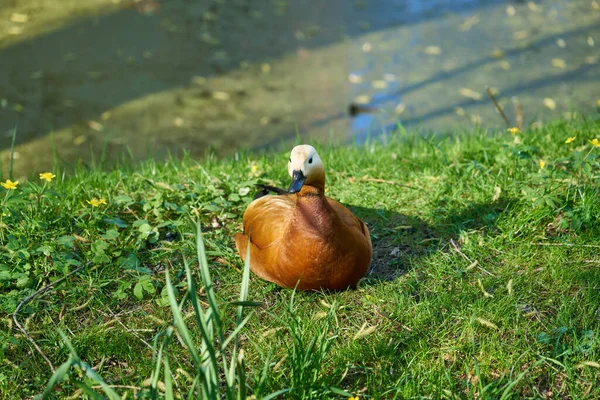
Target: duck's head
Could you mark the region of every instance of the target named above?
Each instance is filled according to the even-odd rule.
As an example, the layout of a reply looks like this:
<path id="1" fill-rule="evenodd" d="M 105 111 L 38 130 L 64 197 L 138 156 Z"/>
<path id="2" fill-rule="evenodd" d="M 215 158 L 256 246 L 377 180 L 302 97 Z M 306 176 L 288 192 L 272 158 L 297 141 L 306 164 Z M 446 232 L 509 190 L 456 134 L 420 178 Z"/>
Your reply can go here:
<path id="1" fill-rule="evenodd" d="M 298 193 L 304 185 L 311 186 L 324 191 L 325 177 L 324 166 L 315 148 L 309 145 L 299 145 L 292 149 L 288 165 L 288 171 L 291 178 L 292 182 L 289 188 L 289 193 Z"/>

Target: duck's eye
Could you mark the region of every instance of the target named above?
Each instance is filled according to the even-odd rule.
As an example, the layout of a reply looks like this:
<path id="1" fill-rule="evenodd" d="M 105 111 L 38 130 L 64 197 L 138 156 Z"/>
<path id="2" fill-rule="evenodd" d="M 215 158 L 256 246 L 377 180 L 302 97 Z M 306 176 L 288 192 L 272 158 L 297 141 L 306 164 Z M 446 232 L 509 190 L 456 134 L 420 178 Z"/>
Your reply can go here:
<path id="1" fill-rule="evenodd" d="M 312 156 L 308 161 L 309 164 L 312 164 L 313 160 Z"/>

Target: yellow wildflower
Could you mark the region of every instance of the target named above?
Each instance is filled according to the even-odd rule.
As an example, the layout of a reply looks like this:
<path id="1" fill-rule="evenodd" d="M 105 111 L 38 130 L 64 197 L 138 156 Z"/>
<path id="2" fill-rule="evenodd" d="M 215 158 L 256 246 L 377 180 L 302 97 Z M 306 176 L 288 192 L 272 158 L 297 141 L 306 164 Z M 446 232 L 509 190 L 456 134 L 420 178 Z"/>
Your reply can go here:
<path id="1" fill-rule="evenodd" d="M 573 137 L 568 137 L 565 141 L 566 144 L 572 143 L 576 138 L 575 136 Z"/>
<path id="2" fill-rule="evenodd" d="M 8 178 L 5 182 L 1 182 L 0 185 L 6 189 L 8 190 L 12 190 L 16 189 L 19 182 L 20 181 L 14 181 L 14 182 L 9 179 Z"/>
<path id="3" fill-rule="evenodd" d="M 251 167 L 251 171 L 252 173 L 256 173 L 258 170 L 258 166 L 254 164 Z"/>
<path id="4" fill-rule="evenodd" d="M 351 397 L 347 400 L 359 400 L 359 396 L 352 396 L 354 397 Z"/>
<path id="5" fill-rule="evenodd" d="M 588 141 L 595 147 L 600 147 L 600 142 L 598 138 L 593 138 L 595 139 Z"/>
<path id="6" fill-rule="evenodd" d="M 544 169 L 544 168 L 546 164 L 544 160 L 540 160 L 539 163 L 539 165 L 540 169 Z"/>
<path id="7" fill-rule="evenodd" d="M 507 129 L 510 134 L 513 135 L 514 135 L 520 132 L 520 129 L 517 127 L 512 127 Z"/>
<path id="8" fill-rule="evenodd" d="M 105 205 L 107 204 L 106 200 L 102 198 L 99 199 L 95 198 L 90 199 L 92 200 L 87 200 L 87 203 L 91 205 L 92 207 L 96 207 L 100 205 Z"/>
<path id="9" fill-rule="evenodd" d="M 597 102 L 597 106 L 600 107 L 600 98 Z"/>
<path id="10" fill-rule="evenodd" d="M 49 182 L 53 181 L 51 180 L 57 176 L 55 175 L 50 172 L 46 172 L 44 173 L 40 173 L 39 176 L 41 180 L 45 180 L 45 181 Z"/>

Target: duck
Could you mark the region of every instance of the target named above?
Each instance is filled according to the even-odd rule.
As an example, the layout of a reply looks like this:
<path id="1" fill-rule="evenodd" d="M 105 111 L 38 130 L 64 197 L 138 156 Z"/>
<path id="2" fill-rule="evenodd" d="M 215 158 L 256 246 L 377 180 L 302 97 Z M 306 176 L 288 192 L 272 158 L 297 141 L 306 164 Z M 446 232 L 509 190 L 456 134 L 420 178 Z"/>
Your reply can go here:
<path id="1" fill-rule="evenodd" d="M 365 223 L 339 202 L 325 195 L 325 167 L 314 146 L 304 144 L 292 148 L 287 168 L 292 182 L 287 190 L 261 184 L 263 192 L 249 204 L 243 215 L 243 232 L 237 233 L 235 239 L 237 251 L 245 263 L 249 245 L 250 269 L 257 276 L 280 286 L 304 291 L 343 290 L 356 286 L 358 282 L 366 273 L 371 262 L 372 246 L 369 230 Z M 275 195 L 268 195 L 268 191 L 274 191 Z"/>

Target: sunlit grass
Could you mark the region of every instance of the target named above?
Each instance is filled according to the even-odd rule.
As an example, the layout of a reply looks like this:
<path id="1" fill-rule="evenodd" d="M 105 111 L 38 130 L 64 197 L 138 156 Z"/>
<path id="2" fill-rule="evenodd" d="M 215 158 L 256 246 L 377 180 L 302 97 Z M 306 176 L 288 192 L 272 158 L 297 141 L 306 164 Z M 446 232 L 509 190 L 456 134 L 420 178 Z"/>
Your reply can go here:
<path id="1" fill-rule="evenodd" d="M 0 331 L 0 385 L 3 398 L 29 397 L 43 392 L 53 373 L 10 319 L 21 299 L 86 263 L 91 265 L 23 306 L 17 317 L 55 366 L 68 365 L 71 373 L 50 392 L 55 398 L 103 390 L 102 381 L 114 392 L 144 397 L 201 395 L 255 396 L 259 399 L 278 392 L 285 398 L 404 398 L 424 395 L 435 398 L 598 397 L 600 370 L 599 218 L 598 183 L 600 171 L 594 139 L 600 138 L 599 121 L 558 122 L 542 129 L 511 132 L 459 132 L 452 135 L 417 135 L 400 130 L 383 143 L 375 140 L 357 148 L 334 145 L 318 147 L 327 170 L 327 194 L 343 202 L 368 223 L 374 246 L 373 268 L 357 289 L 336 293 L 295 293 L 250 276 L 236 253 L 232 235 L 240 229 L 241 216 L 254 195 L 253 183 L 288 185 L 286 166 L 289 148 L 263 154 L 243 152 L 230 159 L 148 161 L 138 167 L 124 166 L 107 173 L 97 168 L 76 170 L 69 178 L 58 168 L 49 182 L 37 175 L 11 189 L 1 189 L 3 248 L 0 258 L 0 309 L 5 323 Z M 203 241 L 196 232 L 195 220 L 199 220 Z"/>

